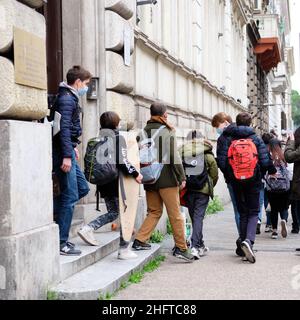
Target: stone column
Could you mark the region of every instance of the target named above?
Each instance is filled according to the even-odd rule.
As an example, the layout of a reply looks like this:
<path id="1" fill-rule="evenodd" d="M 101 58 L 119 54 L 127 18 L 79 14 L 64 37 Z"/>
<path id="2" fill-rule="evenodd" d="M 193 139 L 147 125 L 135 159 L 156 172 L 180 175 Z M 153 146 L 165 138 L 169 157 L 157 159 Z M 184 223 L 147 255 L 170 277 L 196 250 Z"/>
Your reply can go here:
<path id="1" fill-rule="evenodd" d="M 43 118 L 47 112 L 47 91 L 15 83 L 15 67 L 12 53 L 12 46 L 14 39 L 14 27 L 18 28 L 37 36 L 45 41 L 45 25 L 44 18 L 34 10 L 14 0 L 0 0 L 0 14 L 1 18 L 0 29 L 0 71 L 1 75 L 0 84 L 3 89 L 0 100 L 0 236 L 0 300 L 8 299 L 12 300 L 45 299 L 47 295 L 47 288 L 57 282 L 59 278 L 59 249 L 58 228 L 53 222 L 52 187 L 51 173 L 52 169 L 51 138 L 51 129 L 49 125 L 31 122 Z M 42 1 L 24 1 L 23 2 L 35 7 L 41 6 Z M 41 62 L 46 66 L 46 55 Z M 4 55 L 13 58 L 12 60 L 6 59 Z"/>

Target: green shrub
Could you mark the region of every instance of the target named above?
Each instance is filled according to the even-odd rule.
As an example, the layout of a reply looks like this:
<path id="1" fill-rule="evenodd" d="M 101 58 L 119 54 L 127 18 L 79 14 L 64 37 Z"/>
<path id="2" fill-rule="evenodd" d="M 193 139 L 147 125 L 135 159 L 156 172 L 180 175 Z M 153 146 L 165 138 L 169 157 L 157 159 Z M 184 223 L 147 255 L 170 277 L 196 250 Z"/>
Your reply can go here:
<path id="1" fill-rule="evenodd" d="M 152 234 L 150 238 L 150 242 L 153 243 L 160 243 L 164 240 L 164 236 L 159 230 L 155 230 Z"/>
<path id="2" fill-rule="evenodd" d="M 172 227 L 170 221 L 168 217 L 167 222 L 167 233 L 168 235 L 172 235 L 173 233 Z"/>
<path id="3" fill-rule="evenodd" d="M 215 196 L 213 200 L 210 201 L 206 211 L 206 214 L 214 214 L 216 213 L 224 210 L 223 203 L 222 205 L 221 201 L 218 196 Z"/>

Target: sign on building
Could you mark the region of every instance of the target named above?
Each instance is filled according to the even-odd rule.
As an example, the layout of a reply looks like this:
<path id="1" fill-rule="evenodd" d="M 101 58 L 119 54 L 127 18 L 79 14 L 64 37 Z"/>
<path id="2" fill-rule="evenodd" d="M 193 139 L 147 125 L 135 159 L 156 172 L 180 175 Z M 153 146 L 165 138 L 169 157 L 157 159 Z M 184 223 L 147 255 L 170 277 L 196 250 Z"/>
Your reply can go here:
<path id="1" fill-rule="evenodd" d="M 41 89 L 47 90 L 47 77 L 46 54 L 46 44 L 45 40 L 23 30 L 14 27 L 14 54 L 15 76 L 15 82 L 22 85 L 36 88 Z"/>

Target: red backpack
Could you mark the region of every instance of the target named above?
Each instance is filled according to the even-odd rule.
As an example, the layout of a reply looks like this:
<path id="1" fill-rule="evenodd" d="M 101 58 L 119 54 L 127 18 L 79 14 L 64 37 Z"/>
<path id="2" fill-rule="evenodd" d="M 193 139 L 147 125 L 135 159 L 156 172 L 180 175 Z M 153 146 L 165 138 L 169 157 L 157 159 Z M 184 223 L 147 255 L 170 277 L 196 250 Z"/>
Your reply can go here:
<path id="1" fill-rule="evenodd" d="M 242 181 L 250 179 L 254 177 L 255 171 L 258 161 L 258 154 L 256 146 L 251 139 L 240 139 L 232 142 L 228 152 L 229 163 L 233 170 L 234 175 L 237 180 Z"/>

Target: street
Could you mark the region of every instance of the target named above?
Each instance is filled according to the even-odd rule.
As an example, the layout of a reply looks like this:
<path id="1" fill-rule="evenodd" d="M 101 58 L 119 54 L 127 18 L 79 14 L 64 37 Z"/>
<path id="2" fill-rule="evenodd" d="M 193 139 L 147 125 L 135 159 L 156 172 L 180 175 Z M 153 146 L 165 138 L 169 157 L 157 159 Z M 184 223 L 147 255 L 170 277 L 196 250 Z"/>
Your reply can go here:
<path id="1" fill-rule="evenodd" d="M 235 255 L 236 230 L 231 206 L 227 206 L 224 212 L 206 217 L 204 225 L 204 233 L 206 244 L 211 250 L 209 255 L 191 264 L 179 261 L 171 256 L 170 252 L 173 245 L 173 239 L 168 237 L 163 244 L 163 252 L 167 258 L 160 268 L 153 272 L 146 274 L 144 279 L 138 284 L 130 286 L 126 289 L 119 292 L 115 299 L 120 300 L 161 300 L 165 299 L 182 300 L 215 300 L 243 300 L 300 299 L 300 256 L 295 255 L 295 248 L 300 247 L 300 236 L 289 234 L 287 239 L 272 240 L 269 233 L 264 233 L 264 225 L 262 225 L 262 234 L 257 236 L 257 240 L 255 246 L 257 261 L 254 265 L 243 261 Z"/>

